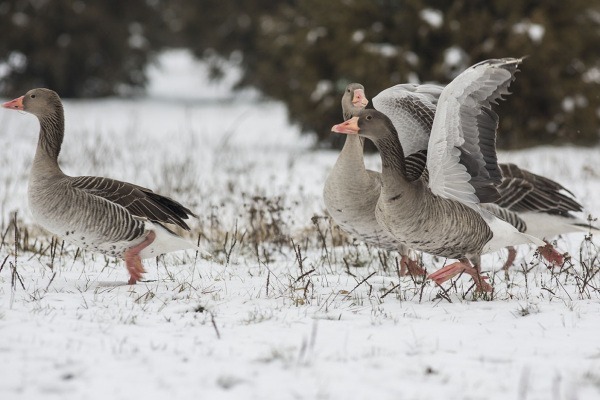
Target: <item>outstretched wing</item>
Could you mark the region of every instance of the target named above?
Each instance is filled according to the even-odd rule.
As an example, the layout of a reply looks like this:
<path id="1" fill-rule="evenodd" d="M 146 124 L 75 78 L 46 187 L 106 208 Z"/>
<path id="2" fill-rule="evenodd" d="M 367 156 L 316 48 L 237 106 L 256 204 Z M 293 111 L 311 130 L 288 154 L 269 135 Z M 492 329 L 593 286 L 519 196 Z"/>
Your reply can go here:
<path id="1" fill-rule="evenodd" d="M 73 188 L 84 192 L 88 194 L 104 198 L 123 207 L 134 216 L 138 217 L 142 217 L 154 222 L 175 224 L 186 230 L 190 229 L 184 220 L 196 215 L 193 212 L 176 201 L 164 196 L 157 194 L 146 188 L 132 184 L 107 178 L 86 176 L 74 177 L 70 182 Z"/>
<path id="2" fill-rule="evenodd" d="M 499 198 L 497 187 L 503 177 L 497 163 L 495 137 L 498 124 L 498 116 L 491 108 L 491 104 L 501 99 L 502 95 L 509 94 L 508 87 L 514 79 L 514 75 L 521 60 L 512 58 L 507 59 L 489 60 L 476 64 L 463 72 L 444 89 L 439 99 L 428 147 L 427 169 L 429 173 L 429 187 L 434 194 L 461 202 L 470 206 L 483 202 L 492 202 Z"/>
<path id="3" fill-rule="evenodd" d="M 582 210 L 582 206 L 572 196 L 571 192 L 558 183 L 549 179 L 520 168 L 514 164 L 499 164 L 503 175 L 503 180 L 501 184 L 498 188 L 500 197 L 495 203 L 500 206 L 516 212 L 529 211 L 542 212 L 565 215 L 571 212 L 578 212 Z"/>
<path id="4" fill-rule="evenodd" d="M 404 151 L 407 156 L 427 149 L 431 130 L 436 110 L 436 106 L 444 87 L 432 84 L 400 84 L 384 90 L 372 99 L 375 108 L 390 118 L 397 132 Z"/>

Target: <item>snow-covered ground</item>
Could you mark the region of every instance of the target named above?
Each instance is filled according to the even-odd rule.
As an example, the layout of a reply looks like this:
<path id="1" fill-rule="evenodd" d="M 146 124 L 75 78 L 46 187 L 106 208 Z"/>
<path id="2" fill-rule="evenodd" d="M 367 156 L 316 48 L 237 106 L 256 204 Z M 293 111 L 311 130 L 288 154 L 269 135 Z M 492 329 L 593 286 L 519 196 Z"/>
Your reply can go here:
<path id="1" fill-rule="evenodd" d="M 144 185 L 180 200 L 201 215 L 192 225 L 192 232 L 215 257 L 208 261 L 191 252 L 175 253 L 147 262 L 146 281 L 134 286 L 124 285 L 128 277 L 122 262 L 59 245 L 52 256 L 50 237 L 36 228 L 27 209 L 26 182 L 39 128 L 33 115 L 0 110 L 0 353 L 0 399 L 341 399 L 600 399 L 600 273 L 585 282 L 585 274 L 600 270 L 598 238 L 586 242 L 582 233 L 558 238 L 558 249 L 571 254 L 573 267 L 549 270 L 529 248 L 521 247 L 517 263 L 508 276 L 498 271 L 506 252 L 484 256 L 484 263 L 496 288 L 491 299 L 474 294 L 469 280 L 463 277 L 443 291 L 431 283 L 397 276 L 393 260 L 362 244 L 345 242 L 334 248 L 335 229 L 326 221 L 321 192 L 326 175 L 337 157 L 336 151 L 312 151 L 313 140 L 287 123 L 285 108 L 248 92 L 238 99 L 225 86 L 206 83 L 203 67 L 192 62 L 187 53 L 175 51 L 163 57 L 164 69 L 154 68 L 147 98 L 65 102 L 67 130 L 61 161 L 66 173 L 103 175 Z M 590 214 L 600 215 L 600 148 L 540 148 L 500 154 L 500 161 L 513 162 L 554 179 L 571 189 Z M 16 210 L 21 234 L 18 241 L 30 248 L 14 250 L 12 220 Z M 432 270 L 445 262 L 425 257 L 426 263 Z M 367 163 L 377 169 L 378 155 L 369 155 Z"/>

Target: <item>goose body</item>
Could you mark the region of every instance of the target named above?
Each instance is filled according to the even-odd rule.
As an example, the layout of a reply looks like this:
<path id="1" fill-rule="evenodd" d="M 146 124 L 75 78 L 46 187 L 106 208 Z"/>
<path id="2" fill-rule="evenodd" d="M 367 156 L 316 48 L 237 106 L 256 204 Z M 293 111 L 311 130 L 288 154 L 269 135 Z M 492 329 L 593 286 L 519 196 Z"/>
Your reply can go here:
<path id="1" fill-rule="evenodd" d="M 133 284 L 140 279 L 144 271 L 140 260 L 173 251 L 189 249 L 200 250 L 197 246 L 172 232 L 165 224 L 171 224 L 189 231 L 185 220 L 194 215 L 190 210 L 174 200 L 157 194 L 140 186 L 107 178 L 86 176 L 72 177 L 63 173 L 57 162 L 64 135 L 64 113 L 60 98 L 54 91 L 39 88 L 31 90 L 21 97 L 3 104 L 5 108 L 21 110 L 31 113 L 38 117 L 40 124 L 39 140 L 29 178 L 28 193 L 29 207 L 36 222 L 51 233 L 81 248 L 124 259 L 130 275 L 129 283 Z"/>
<path id="2" fill-rule="evenodd" d="M 156 233 L 156 239 L 138 254 L 142 259 L 155 257 L 168 252 L 195 248 L 195 245 L 170 231 L 157 221 L 153 222 L 146 218 L 136 216 L 126 208 L 105 198 L 98 194 L 93 194 L 104 184 L 112 182 L 122 188 L 127 188 L 129 184 L 104 178 L 88 177 L 73 178 L 65 175 L 54 179 L 42 179 L 32 174 L 29 181 L 28 194 L 29 207 L 36 222 L 50 232 L 80 248 L 115 257 L 121 257 L 126 250 L 143 242 L 150 230 Z M 83 180 L 87 181 L 90 186 L 96 190 L 82 189 L 78 184 Z M 137 187 L 131 186 L 132 191 Z"/>
<path id="3" fill-rule="evenodd" d="M 398 249 L 399 243 L 384 230 L 377 222 L 374 217 L 376 204 L 379 197 L 381 186 L 379 174 L 365 168 L 363 156 L 363 143 L 361 138 L 357 136 L 348 136 L 338 158 L 326 180 L 323 192 L 326 208 L 333 219 L 341 229 L 353 236 L 370 243 L 376 243 L 382 247 L 390 249 Z M 351 118 L 355 112 L 363 108 L 366 104 L 364 93 L 362 85 L 356 84 L 349 84 L 342 98 L 342 107 L 344 120 Z"/>
<path id="4" fill-rule="evenodd" d="M 340 154 L 326 180 L 323 191 L 323 195 L 326 207 L 331 217 L 342 230 L 352 236 L 367 243 L 392 251 L 400 251 L 402 270 L 406 267 L 413 274 L 423 273 L 415 262 L 409 258 L 408 249 L 405 245 L 389 234 L 387 230 L 379 224 L 375 216 L 375 210 L 381 191 L 381 178 L 380 173 L 366 169 L 363 156 L 363 142 L 361 137 L 348 135 Z M 358 111 L 364 108 L 367 104 L 363 86 L 356 83 L 352 83 L 347 86 L 341 101 L 344 120 L 348 120 Z"/>
<path id="5" fill-rule="evenodd" d="M 341 153 L 339 158 L 326 181 L 323 195 L 328 212 L 341 229 L 352 236 L 371 244 L 390 250 L 398 250 L 402 244 L 392 237 L 388 233 L 375 219 L 375 210 L 381 189 L 380 177 L 376 172 L 362 169 L 356 157 L 347 157 L 347 148 L 345 154 Z M 360 156 L 362 160 L 362 144 Z M 348 180 L 348 176 L 353 177 Z"/>
<path id="6" fill-rule="evenodd" d="M 461 272 L 468 257 L 477 260 L 481 254 L 498 250 L 503 247 L 531 242 L 542 245 L 542 241 L 519 231 L 513 226 L 480 207 L 480 203 L 490 202 L 500 198 L 497 187 L 501 183 L 502 175 L 496 159 L 495 136 L 498 120 L 490 105 L 505 94 L 520 61 L 515 59 L 487 60 L 466 70 L 444 89 L 440 95 L 433 122 L 427 150 L 426 173 L 418 177 L 408 175 L 403 148 L 394 125 L 386 115 L 376 110 L 362 110 L 349 120 L 332 128 L 334 132 L 359 135 L 371 139 L 380 151 L 382 162 L 382 187 L 376 210 L 376 219 L 396 239 L 412 248 L 445 257 L 461 259 Z M 442 273 L 456 272 L 447 268 Z"/>
<path id="7" fill-rule="evenodd" d="M 586 232 L 590 231 L 599 232 L 597 228 L 591 226 L 586 222 L 571 213 L 581 211 L 582 207 L 571 192 L 557 182 L 523 169 L 513 164 L 499 164 L 502 174 L 502 183 L 497 187 L 500 197 L 493 202 L 480 205 L 486 210 L 510 223 L 520 231 L 545 240 L 561 234 L 580 231 Z M 438 102 L 444 86 L 432 84 L 400 84 L 384 90 L 373 98 L 374 107 L 389 117 L 397 131 L 404 150 L 409 154 L 426 151 L 429 143 L 429 138 Z M 423 173 L 424 165 L 416 172 L 416 175 Z M 558 254 L 554 251 L 555 259 Z"/>
<path id="8" fill-rule="evenodd" d="M 429 186 L 429 182 L 425 179 L 409 182 L 402 175 L 391 171 L 384 164 L 384 170 L 389 170 L 382 174 L 383 183 L 376 211 L 376 218 L 396 239 L 411 248 L 448 258 L 475 258 L 481 254 L 493 252 L 509 245 L 529 243 L 536 240 L 518 231 L 515 227 L 475 204 L 466 204 L 460 201 L 434 194 Z M 389 148 L 379 148 L 382 158 L 397 160 L 400 156 L 393 151 L 388 153 Z"/>

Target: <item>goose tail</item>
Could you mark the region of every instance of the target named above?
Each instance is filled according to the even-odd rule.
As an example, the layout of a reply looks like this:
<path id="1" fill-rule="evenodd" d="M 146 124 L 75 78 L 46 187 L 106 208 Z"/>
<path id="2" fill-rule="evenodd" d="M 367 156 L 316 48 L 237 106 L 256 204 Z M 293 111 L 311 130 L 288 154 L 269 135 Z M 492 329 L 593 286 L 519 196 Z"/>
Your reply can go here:
<path id="1" fill-rule="evenodd" d="M 533 244 L 537 246 L 546 246 L 545 242 L 537 237 L 526 233 L 521 233 L 512 225 L 486 212 L 485 218 L 493 234 L 492 238 L 484 247 L 482 253 L 487 253 L 497 251 L 508 246 L 514 246 L 524 244 Z"/>
<path id="2" fill-rule="evenodd" d="M 539 212 L 526 212 L 518 214 L 525 223 L 527 227 L 525 232 L 534 236 L 547 239 L 563 234 L 575 232 L 590 233 L 600 236 L 600 228 L 587 221 L 573 216 L 569 214 L 567 215 L 550 214 Z"/>
<path id="3" fill-rule="evenodd" d="M 176 234 L 161 224 L 147 221 L 146 224 L 146 229 L 155 231 L 156 237 L 154 241 L 140 252 L 140 258 L 151 258 L 165 253 L 183 250 L 192 250 L 197 251 L 201 254 L 206 257 L 212 258 L 212 255 L 191 241 Z"/>

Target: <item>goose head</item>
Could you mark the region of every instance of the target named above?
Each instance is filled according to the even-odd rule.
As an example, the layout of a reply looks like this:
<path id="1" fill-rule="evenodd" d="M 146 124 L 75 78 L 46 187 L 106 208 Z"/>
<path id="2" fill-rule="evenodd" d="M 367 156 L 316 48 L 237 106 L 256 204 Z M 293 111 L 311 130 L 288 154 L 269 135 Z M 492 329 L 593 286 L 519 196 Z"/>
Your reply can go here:
<path id="1" fill-rule="evenodd" d="M 351 83 L 347 86 L 342 98 L 341 103 L 345 120 L 346 119 L 349 119 L 358 111 L 366 107 L 369 102 L 364 92 L 364 87 L 359 83 Z"/>
<path id="2" fill-rule="evenodd" d="M 2 107 L 9 109 L 25 111 L 40 117 L 53 113 L 56 109 L 56 108 L 61 106 L 60 98 L 57 93 L 49 89 L 41 88 L 36 88 L 28 91 L 25 95 L 3 104 Z"/>
<path id="3" fill-rule="evenodd" d="M 395 129 L 389 118 L 379 111 L 372 109 L 363 109 L 354 114 L 354 116 L 348 120 L 340 124 L 334 125 L 331 130 L 334 132 L 351 135 L 355 134 L 369 139 L 376 143 L 381 140 L 396 135 Z"/>

